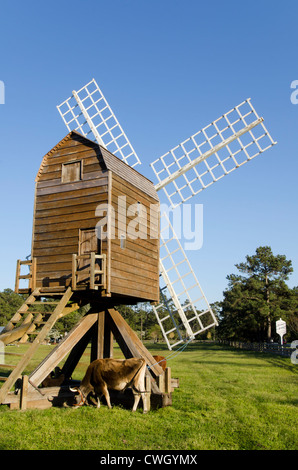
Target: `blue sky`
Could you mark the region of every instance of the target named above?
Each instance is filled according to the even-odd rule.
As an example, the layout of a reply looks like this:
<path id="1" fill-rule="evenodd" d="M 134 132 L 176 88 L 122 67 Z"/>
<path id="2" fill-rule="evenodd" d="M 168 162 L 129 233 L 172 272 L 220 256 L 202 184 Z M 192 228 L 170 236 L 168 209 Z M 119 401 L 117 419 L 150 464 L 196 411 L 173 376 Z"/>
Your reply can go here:
<path id="1" fill-rule="evenodd" d="M 251 162 L 202 192 L 193 203 L 204 204 L 204 243 L 200 250 L 188 253 L 190 260 L 209 302 L 221 300 L 223 291 L 227 288 L 226 275 L 236 271 L 235 265 L 261 245 L 270 245 L 275 254 L 284 254 L 293 261 L 294 272 L 289 282 L 290 286 L 298 285 L 297 221 L 297 156 L 298 106 L 291 103 L 291 81 L 298 79 L 297 44 L 297 21 L 298 5 L 296 1 L 278 2 L 263 0 L 240 1 L 160 0 L 119 0 L 28 2 L 1 0 L 0 25 L 1 44 L 0 79 L 5 84 L 5 104 L 0 104 L 1 222 L 1 253 L 0 290 L 14 285 L 16 259 L 24 259 L 30 253 L 34 189 L 34 180 L 42 158 L 67 132 L 56 108 L 74 89 L 78 89 L 94 77 L 100 86 L 142 161 L 137 169 L 155 182 L 154 175 L 148 164 L 245 99 L 250 97 L 258 113 L 264 117 L 266 126 L 278 144 Z"/>

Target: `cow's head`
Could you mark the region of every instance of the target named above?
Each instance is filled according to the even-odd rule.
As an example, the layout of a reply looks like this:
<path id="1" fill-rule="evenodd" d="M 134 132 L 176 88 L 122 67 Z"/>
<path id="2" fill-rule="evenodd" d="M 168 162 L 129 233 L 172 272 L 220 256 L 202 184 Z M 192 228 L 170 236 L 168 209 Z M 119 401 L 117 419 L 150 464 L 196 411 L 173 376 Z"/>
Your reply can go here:
<path id="1" fill-rule="evenodd" d="M 86 398 L 85 396 L 79 387 L 70 387 L 69 390 L 75 394 L 74 398 L 75 402 L 73 406 L 76 407 L 82 406 L 86 402 Z"/>

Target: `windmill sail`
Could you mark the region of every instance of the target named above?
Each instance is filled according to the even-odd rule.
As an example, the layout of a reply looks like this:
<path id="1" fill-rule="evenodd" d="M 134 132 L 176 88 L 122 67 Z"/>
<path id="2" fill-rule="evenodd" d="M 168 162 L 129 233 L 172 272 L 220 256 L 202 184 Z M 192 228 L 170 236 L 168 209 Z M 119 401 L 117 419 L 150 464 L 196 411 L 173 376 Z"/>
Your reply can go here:
<path id="1" fill-rule="evenodd" d="M 178 238 L 166 213 L 163 213 L 161 217 L 161 226 L 160 235 L 161 239 L 160 252 L 160 267 L 161 277 L 160 294 L 160 304 L 153 307 L 154 312 L 169 349 L 172 349 L 184 341 L 189 339 L 193 339 L 199 334 L 213 326 L 217 326 L 217 320 L 207 300 Z M 175 340 L 171 342 L 169 341 L 177 336 Z"/>
<path id="2" fill-rule="evenodd" d="M 151 166 L 158 180 L 156 187 L 157 191 L 163 189 L 171 205 L 175 207 L 184 202 L 251 160 L 275 144 L 272 138 L 263 123 L 263 118 L 260 118 L 251 103 L 249 98 L 220 117 L 183 142 L 178 145 L 152 163 Z"/>
<path id="3" fill-rule="evenodd" d="M 73 91 L 71 96 L 59 105 L 58 104 L 57 108 L 65 124 L 69 131 L 76 130 L 80 132 L 86 137 L 96 140 L 98 144 L 104 146 L 112 153 L 133 167 L 141 162 L 103 94 L 94 79 L 93 79 L 78 91 Z"/>

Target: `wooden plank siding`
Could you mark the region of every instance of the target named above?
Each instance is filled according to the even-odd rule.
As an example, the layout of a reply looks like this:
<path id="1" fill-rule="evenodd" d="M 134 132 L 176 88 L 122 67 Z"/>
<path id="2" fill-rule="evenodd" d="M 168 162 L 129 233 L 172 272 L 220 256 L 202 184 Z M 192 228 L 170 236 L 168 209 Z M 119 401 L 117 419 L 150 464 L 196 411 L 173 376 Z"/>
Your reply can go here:
<path id="1" fill-rule="evenodd" d="M 155 212 L 159 215 L 159 203 L 153 184 L 139 173 L 122 162 L 106 150 L 73 131 L 66 137 L 44 157 L 36 179 L 32 247 L 32 257 L 37 258 L 37 287 L 46 287 L 69 286 L 71 282 L 72 264 L 72 254 L 79 254 L 79 230 L 95 228 L 100 219 L 96 214 L 97 205 L 111 203 L 113 208 L 108 217 L 108 227 L 104 228 L 116 236 L 111 239 L 103 240 L 101 244 L 101 253 L 106 254 L 107 266 L 107 292 L 124 303 L 134 303 L 140 300 L 157 301 L 159 296 L 159 217 L 150 221 L 150 206 L 155 205 Z M 118 219 L 119 197 L 126 201 L 126 208 L 139 202 L 145 209 L 145 214 L 140 217 L 140 224 L 135 230 L 140 232 L 141 238 L 133 239 L 130 222 L 135 219 L 136 213 L 124 220 Z M 80 180 L 62 182 L 63 168 L 73 162 L 80 162 L 80 171 L 72 174 Z M 120 234 L 126 233 L 125 247 L 121 248 Z"/>
<path id="2" fill-rule="evenodd" d="M 65 139 L 44 158 L 37 178 L 35 202 L 32 253 L 32 257 L 37 258 L 37 286 L 50 287 L 63 286 L 67 287 L 71 284 L 72 261 L 72 253 L 78 254 L 79 240 L 79 229 L 95 228 L 98 219 L 95 215 L 96 208 L 99 204 L 108 202 L 108 172 L 96 145 L 79 137 L 75 138 Z M 82 161 L 82 169 L 81 180 L 69 183 L 61 183 L 62 165 L 75 161 Z M 107 243 L 103 242 L 102 247 L 102 253 L 107 252 Z"/>
<path id="3" fill-rule="evenodd" d="M 147 298 L 153 301 L 157 301 L 159 297 L 159 238 L 154 239 L 150 239 L 150 204 L 157 204 L 157 201 L 117 175 L 113 174 L 112 187 L 112 200 L 115 211 L 115 239 L 111 239 L 111 284 L 115 293 L 127 295 L 140 295 L 141 297 L 145 294 Z M 131 234 L 128 229 L 129 223 L 136 218 L 136 213 L 132 217 L 126 216 L 126 225 L 122 222 L 118 220 L 118 196 L 126 196 L 126 208 L 135 203 L 140 202 L 146 210 L 146 218 L 144 226 L 135 228 L 146 238 L 141 238 L 131 239 Z M 121 232 L 126 233 L 125 248 L 121 248 L 119 236 Z M 159 220 L 153 221 L 158 234 L 158 228 Z"/>

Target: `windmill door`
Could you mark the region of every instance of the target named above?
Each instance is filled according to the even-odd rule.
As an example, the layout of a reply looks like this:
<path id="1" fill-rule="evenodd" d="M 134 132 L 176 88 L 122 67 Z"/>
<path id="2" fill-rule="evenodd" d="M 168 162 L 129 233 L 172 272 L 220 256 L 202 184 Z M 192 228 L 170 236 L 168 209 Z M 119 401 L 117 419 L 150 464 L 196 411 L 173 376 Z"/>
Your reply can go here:
<path id="1" fill-rule="evenodd" d="M 78 276 L 78 280 L 77 278 L 78 283 L 84 284 L 90 282 L 90 276 L 89 272 L 90 268 L 90 255 L 92 252 L 96 254 L 101 254 L 101 248 L 100 239 L 97 238 L 96 232 L 94 228 L 90 229 L 81 229 L 79 232 L 79 256 L 84 255 L 87 256 L 79 260 L 78 266 L 78 270 L 82 272 Z"/>

